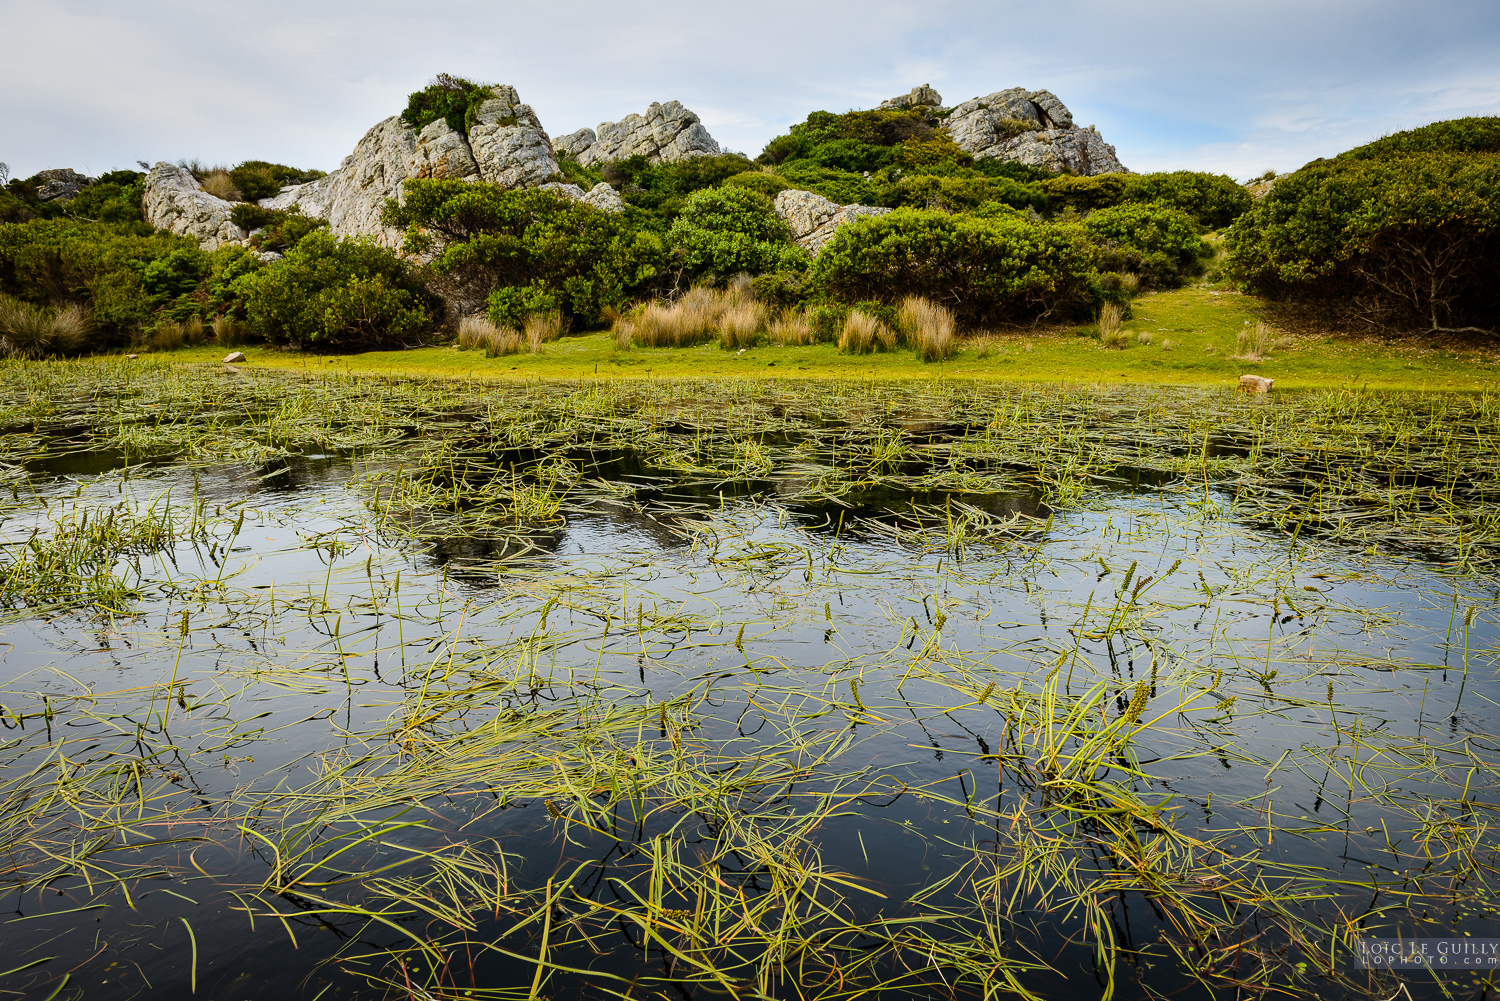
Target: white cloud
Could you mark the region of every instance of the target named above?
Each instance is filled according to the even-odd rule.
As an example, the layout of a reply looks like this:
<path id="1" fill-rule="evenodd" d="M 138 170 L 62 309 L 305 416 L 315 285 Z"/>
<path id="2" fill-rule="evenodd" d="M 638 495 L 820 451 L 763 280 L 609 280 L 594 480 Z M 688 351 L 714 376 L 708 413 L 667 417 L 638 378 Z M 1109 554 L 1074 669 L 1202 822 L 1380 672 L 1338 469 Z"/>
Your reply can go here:
<path id="1" fill-rule="evenodd" d="M 21 176 L 51 165 L 98 171 L 147 159 L 193 156 L 220 163 L 255 157 L 331 169 L 373 123 L 402 109 L 406 94 L 440 69 L 516 85 L 555 134 L 642 111 L 651 100 L 679 99 L 700 113 L 723 145 L 752 153 L 811 110 L 867 107 L 919 83 L 932 82 L 950 102 L 1016 85 L 1053 90 L 1084 124 L 1094 123 L 1134 169 L 1193 167 L 1244 175 L 1275 166 L 1283 170 L 1391 130 L 1463 114 L 1500 113 L 1500 5 L 1478 0 L 1439 0 L 1414 11 L 1396 0 L 1266 0 L 1252 7 L 1172 0 L 1130 4 L 1101 0 L 1060 0 L 1051 4 L 939 0 L 921 6 L 882 0 L 747 5 L 677 0 L 630 6 L 593 0 L 554 5 L 460 0 L 433 6 L 383 0 L 283 0 L 231 5 L 141 0 L 125 6 L 88 0 L 0 1 L 8 44 L 0 72 L 0 156 Z"/>

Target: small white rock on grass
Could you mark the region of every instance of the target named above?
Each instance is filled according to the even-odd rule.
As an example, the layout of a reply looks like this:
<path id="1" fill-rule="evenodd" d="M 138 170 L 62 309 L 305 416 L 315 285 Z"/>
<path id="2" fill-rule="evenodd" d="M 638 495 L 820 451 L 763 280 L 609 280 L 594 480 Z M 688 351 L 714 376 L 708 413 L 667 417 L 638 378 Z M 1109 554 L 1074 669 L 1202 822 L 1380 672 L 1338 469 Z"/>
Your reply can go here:
<path id="1" fill-rule="evenodd" d="M 1240 392 L 1257 393 L 1269 393 L 1274 385 L 1275 379 L 1249 374 L 1239 376 L 1238 388 Z"/>
<path id="2" fill-rule="evenodd" d="M 223 358 L 223 362 L 227 364 L 234 363 L 239 363 L 247 361 L 246 357 L 241 351 L 235 351 L 230 353 Z"/>

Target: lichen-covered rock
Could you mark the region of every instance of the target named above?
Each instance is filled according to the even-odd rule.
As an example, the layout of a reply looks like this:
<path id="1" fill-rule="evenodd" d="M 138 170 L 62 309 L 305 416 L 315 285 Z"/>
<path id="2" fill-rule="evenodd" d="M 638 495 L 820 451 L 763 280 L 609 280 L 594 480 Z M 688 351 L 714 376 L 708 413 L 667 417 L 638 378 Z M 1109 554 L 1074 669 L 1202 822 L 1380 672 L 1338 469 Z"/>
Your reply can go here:
<path id="1" fill-rule="evenodd" d="M 559 182 L 550 182 L 537 186 L 542 190 L 549 191 L 567 198 L 573 201 L 582 201 L 586 196 L 582 188 L 576 184 Z"/>
<path id="2" fill-rule="evenodd" d="M 589 205 L 601 211 L 619 213 L 625 210 L 625 202 L 607 182 L 599 182 L 587 194 L 577 184 L 553 182 L 540 185 L 541 189 L 555 192 L 574 201 Z"/>
<path id="3" fill-rule="evenodd" d="M 1050 91 L 1013 88 L 966 101 L 954 107 L 944 123 L 945 130 L 962 149 L 977 157 L 1020 162 L 1047 170 L 1085 175 L 1126 172 L 1115 151 L 1093 128 L 1083 129 L 1075 127 L 1071 113 Z"/>
<path id="4" fill-rule="evenodd" d="M 779 192 L 774 203 L 776 215 L 792 230 L 794 242 L 816 256 L 839 227 L 862 217 L 877 216 L 889 213 L 892 209 L 854 204 L 842 206 L 814 192 L 793 189 Z"/>
<path id="5" fill-rule="evenodd" d="M 367 236 L 388 247 L 399 247 L 403 232 L 382 225 L 381 216 L 386 199 L 401 197 L 401 184 L 410 176 L 418 145 L 416 133 L 396 116 L 379 123 L 367 132 L 338 169 L 315 181 L 285 188 L 277 195 L 258 203 L 264 208 L 282 210 L 296 206 L 305 214 L 328 220 L 330 232 L 336 236 Z"/>
<path id="6" fill-rule="evenodd" d="M 553 146 L 556 153 L 576 159 L 585 150 L 595 143 L 597 139 L 596 133 L 592 129 L 582 128 L 572 133 L 553 140 Z"/>
<path id="7" fill-rule="evenodd" d="M 898 96 L 881 102 L 880 109 L 903 109 L 913 107 L 923 107 L 936 108 L 942 106 L 942 99 L 939 93 L 927 83 L 914 88 L 907 94 Z"/>
<path id="8" fill-rule="evenodd" d="M 674 162 L 694 156 L 717 155 L 722 149 L 707 131 L 697 115 L 677 101 L 669 101 L 664 104 L 652 102 L 644 116 L 632 114 L 617 122 L 601 122 L 593 142 L 572 155 L 583 165 L 619 160 L 639 155 L 653 162 Z M 568 138 L 579 137 L 583 129 Z"/>
<path id="9" fill-rule="evenodd" d="M 231 220 L 232 203 L 205 192 L 192 173 L 185 168 L 159 161 L 148 174 L 144 185 L 143 210 L 146 221 L 155 227 L 179 235 L 194 237 L 205 250 L 212 251 L 223 245 L 242 242 L 248 234 Z"/>
<path id="10" fill-rule="evenodd" d="M 522 103 L 514 87 L 499 84 L 491 90 L 496 95 L 482 104 L 469 131 L 469 141 L 482 180 L 508 189 L 541 185 L 561 176 L 550 140 L 530 106 Z"/>
<path id="11" fill-rule="evenodd" d="M 417 145 L 408 173 L 410 178 L 479 180 L 480 172 L 469 144 L 462 133 L 452 128 L 445 119 L 440 118 L 426 125 L 417 138 Z"/>
<path id="12" fill-rule="evenodd" d="M 997 151 L 989 155 L 1055 172 L 1067 172 L 1079 175 L 1091 175 L 1128 172 L 1118 159 L 1114 147 L 1106 143 L 1098 132 L 1091 129 L 1050 129 L 1024 133 L 993 148 Z"/>
<path id="13" fill-rule="evenodd" d="M 36 189 L 37 198 L 42 201 L 68 201 L 77 195 L 94 180 L 86 175 L 79 174 L 70 168 L 58 168 L 40 171 L 36 176 L 41 182 Z"/>
<path id="14" fill-rule="evenodd" d="M 589 204 L 601 211 L 613 213 L 624 213 L 627 204 L 608 182 L 599 182 L 581 199 L 584 203 Z"/>

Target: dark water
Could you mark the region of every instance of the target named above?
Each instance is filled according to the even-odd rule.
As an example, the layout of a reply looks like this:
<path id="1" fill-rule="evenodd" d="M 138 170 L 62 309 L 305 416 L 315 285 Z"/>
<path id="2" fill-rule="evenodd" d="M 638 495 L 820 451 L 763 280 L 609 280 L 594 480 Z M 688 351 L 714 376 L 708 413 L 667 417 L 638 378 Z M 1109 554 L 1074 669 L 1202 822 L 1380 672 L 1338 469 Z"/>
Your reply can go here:
<path id="1" fill-rule="evenodd" d="M 550 912 L 556 929 L 595 902 L 637 908 L 652 850 L 707 855 L 728 842 L 714 810 L 675 808 L 591 830 L 547 795 L 499 796 L 476 772 L 360 816 L 386 833 L 335 856 L 301 887 L 268 892 L 278 832 L 312 817 L 313 861 L 346 846 L 356 825 L 284 792 L 413 739 L 474 733 L 504 714 L 652 712 L 664 702 L 693 725 L 635 728 L 642 747 L 688 741 L 709 757 L 749 761 L 797 731 L 809 747 L 842 749 L 795 779 L 754 788 L 727 806 L 767 832 L 841 790 L 802 848 L 850 884 L 834 895 L 845 924 L 888 922 L 818 942 L 764 986 L 766 996 L 874 996 L 984 997 L 987 988 L 888 945 L 899 920 L 944 912 L 934 938 L 984 938 L 986 912 L 1008 955 L 1051 967 L 1016 975 L 1038 997 L 1230 997 L 1268 983 L 1293 996 L 1482 996 L 1475 976 L 1369 978 L 1355 971 L 1339 928 L 1374 934 L 1500 936 L 1493 909 L 1497 631 L 1495 581 L 1387 550 L 1358 551 L 1262 526 L 1224 491 L 1192 492 L 1123 470 L 1115 486 L 1079 508 L 1053 510 L 1028 495 L 960 495 L 1006 523 L 964 546 L 950 524 L 900 514 L 943 500 L 872 487 L 840 502 L 777 499 L 784 476 L 734 484 L 663 479 L 614 455 L 590 473 L 635 488 L 631 503 L 573 510 L 554 527 L 475 533 L 460 518 L 373 508 L 367 466 L 336 454 L 189 470 L 82 451 L 29 469 L 36 496 L 9 509 L 0 531 L 13 543 L 80 509 L 178 512 L 177 542 L 120 562 L 139 590 L 126 612 L 12 610 L 0 633 L 7 838 L 3 989 L 21 997 L 531 997 L 542 928 L 476 905 L 468 940 L 505 946 L 413 948 L 441 931 L 432 916 L 383 904 L 374 880 L 428 873 L 427 852 L 505 853 L 507 887 L 519 895 L 567 885 Z M 1160 810 L 1155 822 L 1121 821 L 1148 850 L 1165 826 L 1218 850 L 1157 867 L 1193 892 L 1203 927 L 1189 928 L 1104 828 L 1081 821 L 1033 837 L 1053 854 L 990 885 L 1049 809 L 1038 744 L 1003 691 L 1037 698 L 1050 687 L 1068 706 L 1102 688 L 1088 725 L 1135 711 L 1149 726 L 1094 779 Z M 559 936 L 537 997 L 709 997 L 729 990 L 684 980 L 669 953 L 626 919 Z M 751 850 L 735 850 L 716 870 L 750 900 L 775 881 Z M 403 730 L 402 715 L 459 676 L 471 687 L 436 719 Z M 1109 927 L 1089 926 L 1075 888 L 1111 886 L 1098 894 Z M 1220 956 L 1209 986 L 1188 976 L 1172 945 L 1198 960 Z M 1215 880 L 1278 898 L 1264 908 L 1214 893 Z M 738 996 L 756 996 L 755 976 L 739 972 Z M 1116 947 L 1112 972 L 1098 960 L 1101 940 Z M 1039 876 L 1065 859 L 1069 879 Z M 189 538 L 187 511 L 205 519 Z"/>

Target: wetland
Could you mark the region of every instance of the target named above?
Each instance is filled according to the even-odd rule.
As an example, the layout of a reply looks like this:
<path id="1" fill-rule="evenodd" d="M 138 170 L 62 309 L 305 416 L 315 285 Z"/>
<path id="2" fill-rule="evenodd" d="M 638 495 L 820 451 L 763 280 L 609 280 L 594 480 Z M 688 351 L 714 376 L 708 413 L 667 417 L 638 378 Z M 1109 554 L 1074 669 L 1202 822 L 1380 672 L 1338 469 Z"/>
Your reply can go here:
<path id="1" fill-rule="evenodd" d="M 495 383 L 230 369 L 117 358 L 0 364 L 0 963 L 0 996 L 30 998 L 967 998 L 1489 997 L 1492 975 L 1357 970 L 1354 943 L 1370 937 L 1498 937 L 1500 396 L 1327 390 L 1245 397 L 1217 389 L 960 384 L 948 381 L 590 380 Z"/>

